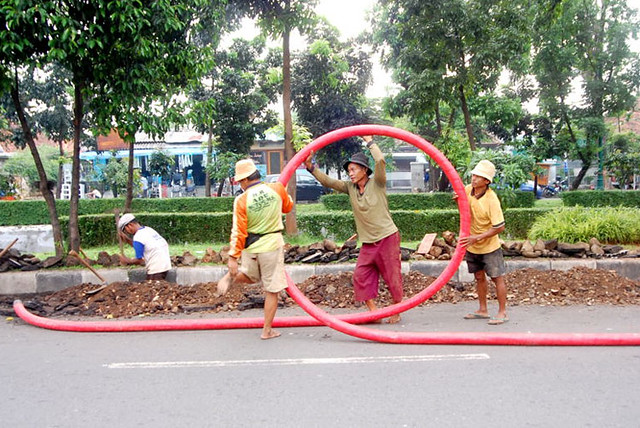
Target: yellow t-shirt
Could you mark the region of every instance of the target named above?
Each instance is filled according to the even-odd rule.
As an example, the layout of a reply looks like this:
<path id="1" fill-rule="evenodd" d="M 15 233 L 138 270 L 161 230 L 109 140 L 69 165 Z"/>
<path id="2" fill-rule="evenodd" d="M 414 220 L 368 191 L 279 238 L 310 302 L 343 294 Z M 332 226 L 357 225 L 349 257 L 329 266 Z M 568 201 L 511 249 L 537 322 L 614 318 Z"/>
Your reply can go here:
<path id="1" fill-rule="evenodd" d="M 471 195 L 472 189 L 472 185 L 466 185 L 465 190 L 469 201 L 471 216 L 471 222 L 470 233 L 473 235 L 481 234 L 487 231 L 493 227 L 501 227 L 504 223 L 504 218 L 499 199 L 496 194 L 491 188 L 487 188 L 486 192 L 479 199 Z M 473 254 L 486 254 L 495 251 L 501 247 L 500 240 L 498 234 L 491 237 L 480 240 L 466 249 Z"/>

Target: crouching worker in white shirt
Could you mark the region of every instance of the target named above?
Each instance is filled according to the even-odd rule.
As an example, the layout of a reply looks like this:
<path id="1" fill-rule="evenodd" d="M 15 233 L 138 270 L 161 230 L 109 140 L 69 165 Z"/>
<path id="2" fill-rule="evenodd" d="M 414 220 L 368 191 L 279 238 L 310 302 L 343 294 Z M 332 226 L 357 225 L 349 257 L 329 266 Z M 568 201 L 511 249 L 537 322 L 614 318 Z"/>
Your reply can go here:
<path id="1" fill-rule="evenodd" d="M 168 272 L 171 268 L 171 263 L 168 244 L 163 237 L 150 227 L 141 225 L 132 214 L 126 213 L 120 219 L 118 225 L 118 232 L 124 241 L 132 245 L 135 251 L 135 258 L 129 258 L 120 254 L 120 261 L 122 265 L 140 265 L 146 267 L 146 280 L 165 280 Z"/>

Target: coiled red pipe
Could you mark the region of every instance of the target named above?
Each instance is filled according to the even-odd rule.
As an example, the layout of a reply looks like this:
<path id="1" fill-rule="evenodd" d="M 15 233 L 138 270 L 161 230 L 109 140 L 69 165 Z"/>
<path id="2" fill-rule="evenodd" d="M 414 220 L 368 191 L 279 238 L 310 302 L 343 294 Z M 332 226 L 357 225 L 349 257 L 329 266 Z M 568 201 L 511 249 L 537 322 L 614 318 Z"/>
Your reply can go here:
<path id="1" fill-rule="evenodd" d="M 640 345 L 640 333 L 569 334 L 503 333 L 424 332 L 392 332 L 360 327 L 349 323 L 363 323 L 389 316 L 409 309 L 425 301 L 442 288 L 454 274 L 462 260 L 464 249 L 458 246 L 448 267 L 429 287 L 410 299 L 377 311 L 337 316 L 328 314 L 312 304 L 287 275 L 289 295 L 314 317 L 279 317 L 274 320 L 274 327 L 287 327 L 325 325 L 347 334 L 364 339 L 390 343 L 421 344 L 471 344 L 494 345 L 545 345 L 564 346 L 619 345 Z M 55 330 L 106 332 L 212 329 L 261 328 L 263 320 L 258 318 L 181 320 L 117 321 L 102 321 L 84 322 L 57 320 L 39 317 L 27 311 L 21 301 L 17 300 L 13 304 L 17 315 L 25 321 L 34 325 Z M 309 153 L 339 140 L 359 135 L 384 135 L 404 140 L 423 150 L 439 164 L 451 182 L 458 196 L 458 205 L 460 212 L 460 236 L 467 236 L 469 232 L 469 208 L 462 182 L 449 162 L 435 147 L 411 133 L 390 127 L 377 125 L 359 125 L 334 131 L 319 138 L 299 152 L 285 168 L 279 180 L 285 184 L 297 167 L 308 157 Z"/>
<path id="2" fill-rule="evenodd" d="M 51 329 L 70 331 L 101 332 L 123 332 L 127 331 L 166 330 L 256 328 L 262 327 L 263 320 L 259 318 L 180 320 L 104 321 L 80 322 L 49 319 L 30 314 L 19 300 L 13 306 L 17 314 L 26 321 L 38 326 Z M 288 164 L 281 174 L 280 181 L 286 183 L 293 172 L 307 158 L 309 153 L 337 141 L 357 135 L 382 135 L 402 139 L 423 150 L 439 164 L 451 182 L 458 195 L 458 204 L 460 212 L 460 236 L 467 236 L 469 232 L 469 208 L 463 185 L 454 168 L 442 153 L 423 139 L 411 133 L 387 126 L 373 125 L 361 125 L 341 129 L 325 134 L 300 151 Z M 338 316 L 339 319 L 349 323 L 367 323 L 408 310 L 426 301 L 444 286 L 455 273 L 464 256 L 465 248 L 457 247 L 448 266 L 432 284 L 420 293 L 399 303 L 373 311 Z M 275 317 L 273 327 L 318 326 L 324 324 L 311 317 L 295 316 L 297 317 Z"/>

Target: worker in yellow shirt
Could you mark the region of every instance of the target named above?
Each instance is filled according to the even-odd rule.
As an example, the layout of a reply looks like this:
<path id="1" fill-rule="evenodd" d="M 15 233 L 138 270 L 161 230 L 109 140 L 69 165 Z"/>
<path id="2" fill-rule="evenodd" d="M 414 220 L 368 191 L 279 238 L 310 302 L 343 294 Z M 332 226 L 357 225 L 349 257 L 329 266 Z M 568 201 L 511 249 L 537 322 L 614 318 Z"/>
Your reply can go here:
<path id="1" fill-rule="evenodd" d="M 477 291 L 479 302 L 479 309 L 475 312 L 466 315 L 464 319 L 488 319 L 488 325 L 500 325 L 508 321 L 506 310 L 507 293 L 504 278 L 506 271 L 500 242 L 498 234 L 505 230 L 505 222 L 499 199 L 496 194 L 489 186 L 492 182 L 495 175 L 495 166 L 489 160 L 481 160 L 471 172 L 472 176 L 471 184 L 466 186 L 465 189 L 469 202 L 471 217 L 470 235 L 460 239 L 459 243 L 466 247 L 467 251 L 465 257 L 468 267 L 469 273 L 473 273 L 477 284 Z M 487 304 L 487 293 L 488 287 L 487 274 L 495 284 L 499 307 L 497 315 L 493 318 L 489 314 Z"/>

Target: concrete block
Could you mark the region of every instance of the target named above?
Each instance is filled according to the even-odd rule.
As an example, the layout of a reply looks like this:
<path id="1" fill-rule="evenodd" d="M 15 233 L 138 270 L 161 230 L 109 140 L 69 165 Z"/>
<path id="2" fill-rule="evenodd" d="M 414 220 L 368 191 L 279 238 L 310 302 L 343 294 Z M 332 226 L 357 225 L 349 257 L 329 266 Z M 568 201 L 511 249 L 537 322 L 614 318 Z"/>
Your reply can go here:
<path id="1" fill-rule="evenodd" d="M 35 276 L 36 282 L 36 292 L 40 293 L 45 292 L 58 291 L 76 285 L 82 284 L 83 280 L 83 272 L 80 270 L 67 271 L 49 272 L 37 272 Z"/>
<path id="2" fill-rule="evenodd" d="M 142 268 L 138 268 L 134 269 L 128 269 L 127 272 L 128 277 L 128 281 L 133 282 L 142 282 L 146 280 L 146 269 Z"/>
<path id="3" fill-rule="evenodd" d="M 403 274 L 407 274 L 411 270 L 411 266 L 410 262 L 401 262 L 401 273 Z"/>
<path id="4" fill-rule="evenodd" d="M 0 227 L 0 248 L 4 248 L 16 238 L 19 239 L 13 247 L 23 253 L 44 253 L 55 252 L 52 228 L 52 225 L 29 225 L 27 226 L 4 226 Z"/>
<path id="5" fill-rule="evenodd" d="M 316 266 L 312 265 L 286 265 L 285 270 L 296 284 L 303 282 L 308 278 L 316 274 Z"/>
<path id="6" fill-rule="evenodd" d="M 634 280 L 640 280 L 640 259 L 601 259 L 596 261 L 596 265 L 598 269 L 612 270 L 616 271 L 618 275 Z"/>
<path id="7" fill-rule="evenodd" d="M 505 265 L 507 273 L 522 269 L 551 270 L 551 263 L 549 259 L 542 259 L 538 258 L 536 259 L 531 259 L 505 260 Z"/>
<path id="8" fill-rule="evenodd" d="M 177 283 L 176 278 L 177 278 L 177 274 L 176 269 L 178 268 L 172 268 L 167 272 L 166 281 L 172 283 Z"/>
<path id="9" fill-rule="evenodd" d="M 438 277 L 446 268 L 449 265 L 450 261 L 444 261 L 434 260 L 432 261 L 416 261 L 412 262 L 410 266 L 410 270 L 417 271 L 425 275 L 434 277 Z"/>
<path id="10" fill-rule="evenodd" d="M 183 285 L 190 285 L 198 283 L 218 282 L 227 271 L 227 266 L 219 265 L 221 266 L 206 266 L 184 267 L 179 267 L 175 269 L 176 273 L 176 283 Z"/>
<path id="11" fill-rule="evenodd" d="M 98 273 L 105 279 L 107 283 L 120 282 L 124 282 L 129 280 L 128 278 L 127 271 L 123 269 L 97 269 Z M 101 282 L 99 278 L 89 270 L 82 270 L 82 283 L 101 284 Z"/>
<path id="12" fill-rule="evenodd" d="M 551 269 L 556 270 L 566 271 L 578 266 L 586 267 L 592 269 L 596 269 L 596 259 L 552 259 L 550 263 L 551 265 Z"/>
<path id="13" fill-rule="evenodd" d="M 32 271 L 30 272 L 7 272 L 0 274 L 0 295 L 11 294 L 19 294 L 36 293 L 36 272 Z"/>
<path id="14" fill-rule="evenodd" d="M 139 269 L 134 269 L 128 270 L 128 281 L 133 282 L 142 282 L 146 280 L 146 269 L 143 268 Z M 166 279 L 167 283 L 168 282 L 176 283 L 176 268 L 173 268 L 168 271 Z"/>
<path id="15" fill-rule="evenodd" d="M 457 274 L 451 279 L 458 282 L 462 282 L 466 283 L 475 281 L 475 279 L 474 274 L 469 273 L 468 268 L 467 262 L 466 261 L 462 261 L 457 271 Z M 454 278 L 457 276 L 457 279 Z"/>
<path id="16" fill-rule="evenodd" d="M 351 272 L 355 270 L 355 263 L 335 263 L 337 264 L 316 265 L 315 270 L 315 274 L 318 275 L 334 274 L 335 275 L 339 274 L 343 272 Z"/>

